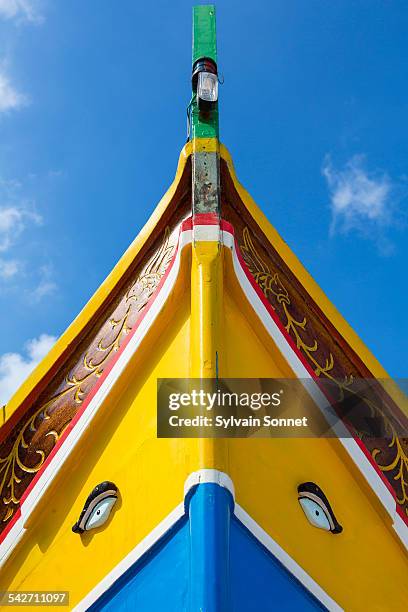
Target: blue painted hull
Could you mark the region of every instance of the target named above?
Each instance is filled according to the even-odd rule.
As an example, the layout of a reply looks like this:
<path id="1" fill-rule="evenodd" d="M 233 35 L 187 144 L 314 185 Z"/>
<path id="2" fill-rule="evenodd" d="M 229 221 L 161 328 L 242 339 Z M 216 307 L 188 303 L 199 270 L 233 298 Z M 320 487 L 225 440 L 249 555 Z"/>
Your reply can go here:
<path id="1" fill-rule="evenodd" d="M 233 499 L 228 490 L 216 484 L 208 483 L 199 485 L 192 490 L 186 500 L 186 514 L 142 557 L 117 580 L 90 609 L 123 611 L 134 610 L 141 612 L 181 612 L 185 610 L 209 612 L 245 611 L 252 612 L 279 610 L 284 611 L 306 611 L 326 608 L 255 538 L 233 513 Z"/>

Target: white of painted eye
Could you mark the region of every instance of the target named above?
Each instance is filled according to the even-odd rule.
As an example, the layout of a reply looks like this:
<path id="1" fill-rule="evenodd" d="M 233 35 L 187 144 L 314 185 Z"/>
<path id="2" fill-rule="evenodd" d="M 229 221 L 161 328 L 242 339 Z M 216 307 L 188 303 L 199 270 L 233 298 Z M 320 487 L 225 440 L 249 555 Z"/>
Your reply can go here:
<path id="1" fill-rule="evenodd" d="M 305 497 L 303 498 L 299 498 L 299 502 L 306 516 L 312 525 L 318 528 L 330 531 L 330 524 L 323 509 L 319 504 L 312 500 Z"/>
<path id="2" fill-rule="evenodd" d="M 87 530 L 94 529 L 104 524 L 108 520 L 111 510 L 115 503 L 117 499 L 116 497 L 107 497 L 99 502 L 92 511 L 86 523 L 85 528 Z"/>

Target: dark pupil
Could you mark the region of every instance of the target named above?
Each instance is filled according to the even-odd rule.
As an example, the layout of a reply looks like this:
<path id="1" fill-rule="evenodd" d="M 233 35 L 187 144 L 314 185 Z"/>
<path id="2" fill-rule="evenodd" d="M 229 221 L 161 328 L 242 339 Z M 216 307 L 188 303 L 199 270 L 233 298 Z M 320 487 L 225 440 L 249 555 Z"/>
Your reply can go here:
<path id="1" fill-rule="evenodd" d="M 316 509 L 315 513 L 318 517 L 319 515 L 319 511 L 317 510 Z"/>
<path id="2" fill-rule="evenodd" d="M 100 514 L 100 510 L 98 510 L 97 513 L 98 516 Z M 317 513 L 318 515 L 318 512 Z"/>

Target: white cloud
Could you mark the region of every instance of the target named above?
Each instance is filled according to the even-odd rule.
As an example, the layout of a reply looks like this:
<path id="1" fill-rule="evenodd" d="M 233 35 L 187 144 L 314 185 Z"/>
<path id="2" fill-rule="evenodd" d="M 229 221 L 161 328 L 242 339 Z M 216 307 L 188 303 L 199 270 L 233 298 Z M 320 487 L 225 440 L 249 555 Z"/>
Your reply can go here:
<path id="1" fill-rule="evenodd" d="M 51 264 L 43 265 L 39 263 L 29 262 L 27 257 L 30 250 L 30 239 L 23 241 L 22 236 L 24 232 L 24 238 L 32 236 L 34 227 L 43 224 L 43 217 L 35 211 L 35 202 L 24 197 L 21 192 L 23 185 L 17 180 L 6 180 L 0 178 L 0 280 L 3 287 L 11 281 L 14 288 L 24 289 L 24 294 L 31 303 L 37 303 L 45 297 L 55 293 L 57 286 L 54 280 L 54 274 Z M 20 285 L 21 277 L 25 277 L 24 287 Z M 1 206 L 2 201 L 6 203 Z"/>
<path id="2" fill-rule="evenodd" d="M 33 299 L 37 302 L 41 300 L 42 298 L 52 294 L 56 291 L 57 285 L 54 281 L 41 280 L 37 287 L 33 290 L 32 295 Z"/>
<path id="3" fill-rule="evenodd" d="M 8 280 L 12 278 L 17 275 L 20 270 L 21 265 L 19 261 L 15 260 L 8 260 L 0 259 L 0 278 L 4 280 Z"/>
<path id="4" fill-rule="evenodd" d="M 42 221 L 41 216 L 34 212 L 28 210 L 23 207 L 11 206 L 0 207 L 0 252 L 4 252 L 10 249 L 26 227 L 29 222 L 39 225 Z"/>
<path id="5" fill-rule="evenodd" d="M 42 23 L 43 18 L 39 11 L 38 1 L 32 0 L 0 0 L 0 18 L 3 18 L 7 20 L 28 21 L 34 23 Z"/>
<path id="6" fill-rule="evenodd" d="M 45 265 L 40 268 L 40 279 L 38 284 L 35 289 L 31 291 L 31 297 L 34 302 L 39 302 L 45 297 L 53 294 L 57 289 L 57 285 L 53 279 L 53 270 L 51 265 Z"/>
<path id="7" fill-rule="evenodd" d="M 25 346 L 24 354 L 18 353 L 6 353 L 0 357 L 0 405 L 4 405 L 27 377 L 34 368 L 49 351 L 56 341 L 55 337 L 47 334 L 43 334 L 36 338 L 32 339 L 27 342 Z"/>
<path id="8" fill-rule="evenodd" d="M 388 175 L 383 172 L 369 172 L 365 167 L 365 157 L 361 155 L 354 156 L 340 169 L 334 167 L 329 157 L 326 157 L 322 171 L 327 181 L 330 193 L 332 219 L 330 231 L 332 235 L 338 231 L 346 233 L 352 230 L 356 230 L 365 234 L 375 227 L 378 236 L 378 230 L 390 224 L 393 216 L 393 205 L 392 198 L 394 186 Z"/>
<path id="9" fill-rule="evenodd" d="M 6 75 L 3 70 L 0 73 L 0 113 L 4 113 L 13 110 L 17 109 L 28 104 L 28 100 L 26 96 L 18 92 L 15 88 L 11 83 L 7 75 Z"/>

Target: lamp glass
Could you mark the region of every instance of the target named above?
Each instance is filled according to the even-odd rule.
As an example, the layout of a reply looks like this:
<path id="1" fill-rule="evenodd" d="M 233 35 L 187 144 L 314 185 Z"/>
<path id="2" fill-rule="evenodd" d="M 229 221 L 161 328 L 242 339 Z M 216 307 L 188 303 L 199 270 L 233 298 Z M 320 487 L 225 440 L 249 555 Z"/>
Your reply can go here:
<path id="1" fill-rule="evenodd" d="M 218 79 L 217 75 L 212 73 L 206 72 L 200 72 L 198 76 L 197 94 L 200 99 L 207 102 L 216 102 L 218 98 Z"/>

